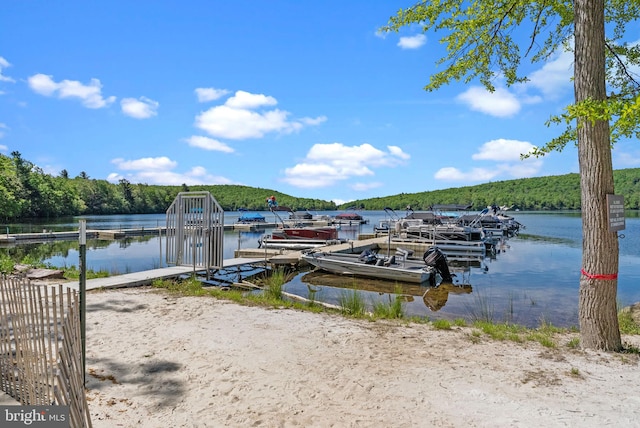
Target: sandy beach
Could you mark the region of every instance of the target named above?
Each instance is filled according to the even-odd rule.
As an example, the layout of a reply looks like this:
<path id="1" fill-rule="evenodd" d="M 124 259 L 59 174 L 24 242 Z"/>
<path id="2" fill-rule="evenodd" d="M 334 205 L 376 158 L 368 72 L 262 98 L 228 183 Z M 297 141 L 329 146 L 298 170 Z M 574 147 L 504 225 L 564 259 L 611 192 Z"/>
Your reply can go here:
<path id="1" fill-rule="evenodd" d="M 347 319 L 338 315 L 243 306 L 206 297 L 179 297 L 146 287 L 87 293 L 87 394 L 94 427 L 538 427 L 565 427 L 640 426 L 640 374 L 637 355 L 575 350 L 566 345 L 575 335 L 558 336 L 558 348 L 548 348 L 536 343 L 499 342 L 475 333 L 471 327 L 436 330 L 431 325 Z M 624 337 L 622 341 L 640 348 L 640 337 Z"/>

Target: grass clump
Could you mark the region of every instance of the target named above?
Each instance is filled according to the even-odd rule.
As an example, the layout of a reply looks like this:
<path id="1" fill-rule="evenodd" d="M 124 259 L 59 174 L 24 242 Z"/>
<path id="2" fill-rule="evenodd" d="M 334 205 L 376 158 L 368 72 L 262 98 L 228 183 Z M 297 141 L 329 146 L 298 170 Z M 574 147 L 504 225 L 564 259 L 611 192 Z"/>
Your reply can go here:
<path id="1" fill-rule="evenodd" d="M 365 310 L 366 306 L 363 298 L 361 293 L 356 290 L 350 290 L 342 293 L 339 300 L 339 304 L 341 308 L 341 312 L 346 315 L 358 318 L 365 316 Z"/>
<path id="2" fill-rule="evenodd" d="M 157 288 L 162 288 L 172 293 L 187 296 L 201 296 L 209 294 L 207 290 L 204 290 L 200 281 L 193 277 L 187 279 L 174 281 L 172 280 L 157 280 L 152 283 L 153 286 Z"/>
<path id="3" fill-rule="evenodd" d="M 438 320 L 434 320 L 432 324 L 435 329 L 444 330 L 451 330 L 452 326 L 451 322 L 448 320 L 444 319 L 440 319 Z"/>
<path id="4" fill-rule="evenodd" d="M 521 343 L 528 341 L 538 342 L 543 346 L 549 348 L 556 348 L 557 345 L 554 339 L 554 335 L 567 331 L 544 322 L 538 329 L 529 329 L 525 327 L 513 324 L 498 324 L 476 321 L 473 326 L 494 339 L 504 341 L 506 340 Z"/>
<path id="5" fill-rule="evenodd" d="M 388 302 L 379 301 L 374 303 L 373 308 L 373 315 L 375 318 L 394 319 L 400 319 L 404 318 L 404 310 L 403 299 L 400 288 L 396 287 L 395 294 L 390 294 Z"/>
<path id="6" fill-rule="evenodd" d="M 619 327 L 621 334 L 637 335 L 640 334 L 640 326 L 633 318 L 631 311 L 628 309 L 623 309 L 618 312 L 618 317 Z"/>
<path id="7" fill-rule="evenodd" d="M 453 324 L 458 327 L 465 327 L 467 324 L 466 320 L 465 320 L 461 318 L 458 318 L 453 321 Z"/>
<path id="8" fill-rule="evenodd" d="M 4 254 L 0 254 L 0 274 L 9 274 L 14 271 L 13 270 L 15 265 L 12 259 L 8 256 Z"/>
<path id="9" fill-rule="evenodd" d="M 269 277 L 268 276 L 264 282 L 263 292 L 267 298 L 277 301 L 283 301 L 283 287 L 287 280 L 285 273 L 282 269 L 276 269 Z"/>
<path id="10" fill-rule="evenodd" d="M 580 345 L 580 339 L 576 337 L 577 338 L 573 338 L 567 343 L 567 347 L 571 349 L 578 349 Z"/>
<path id="11" fill-rule="evenodd" d="M 75 266 L 74 266 L 64 268 L 64 278 L 70 280 L 79 280 L 80 276 L 80 270 Z M 110 272 L 103 270 L 96 271 L 89 269 L 86 272 L 86 279 L 105 278 L 110 276 Z"/>

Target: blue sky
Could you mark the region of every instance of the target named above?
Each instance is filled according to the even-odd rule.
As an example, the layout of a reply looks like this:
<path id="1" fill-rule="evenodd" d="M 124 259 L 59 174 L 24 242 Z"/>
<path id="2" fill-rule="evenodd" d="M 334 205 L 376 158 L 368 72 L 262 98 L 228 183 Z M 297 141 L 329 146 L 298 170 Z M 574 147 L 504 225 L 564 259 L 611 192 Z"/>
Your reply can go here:
<path id="1" fill-rule="evenodd" d="M 4 2 L 0 21 L 0 153 L 18 152 L 53 176 L 65 168 L 73 178 L 84 171 L 90 178 L 163 185 L 198 184 L 239 184 L 277 190 L 291 195 L 343 202 L 351 200 L 456 187 L 526 177 L 566 174 L 578 171 L 577 151 L 573 146 L 539 159 L 519 160 L 519 154 L 545 143 L 560 131 L 544 125 L 551 113 L 557 113 L 573 99 L 572 55 L 560 53 L 545 64 L 523 64 L 532 81 L 509 89 L 498 79 L 494 94 L 487 93 L 478 83 L 453 83 L 431 94 L 423 90 L 444 51 L 435 34 L 423 35 L 418 27 L 380 36 L 378 31 L 399 8 L 410 6 L 413 1 L 295 1 L 291 0 L 181 1 L 33 1 Z M 640 166 L 640 151 L 636 141 L 619 142 L 613 153 L 615 169 Z"/>

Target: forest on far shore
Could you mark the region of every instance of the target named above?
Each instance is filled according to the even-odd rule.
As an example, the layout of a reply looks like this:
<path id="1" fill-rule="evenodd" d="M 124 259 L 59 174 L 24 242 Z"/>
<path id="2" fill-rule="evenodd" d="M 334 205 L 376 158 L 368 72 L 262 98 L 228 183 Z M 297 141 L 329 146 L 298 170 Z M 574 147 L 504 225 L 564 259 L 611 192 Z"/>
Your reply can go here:
<path id="1" fill-rule="evenodd" d="M 563 175 L 520 179 L 492 182 L 478 185 L 414 193 L 403 193 L 383 197 L 357 200 L 338 206 L 334 202 L 288 195 L 275 190 L 237 185 L 227 185 L 167 186 L 129 183 L 125 178 L 116 183 L 91 178 L 84 172 L 72 179 L 64 169 L 56 176 L 48 174 L 31 162 L 22 158 L 19 152 L 13 152 L 10 157 L 0 154 L 0 221 L 7 222 L 11 220 L 31 218 L 50 218 L 83 215 L 165 213 L 179 192 L 196 191 L 209 191 L 226 212 L 244 209 L 255 211 L 267 210 L 266 197 L 275 196 L 279 204 L 295 211 L 306 210 L 312 211 L 357 209 L 366 210 L 381 210 L 387 207 L 397 210 L 410 206 L 415 210 L 428 210 L 432 205 L 445 204 L 471 204 L 477 210 L 493 204 L 525 210 L 580 210 L 580 194 L 579 175 L 575 173 Z M 640 210 L 640 168 L 614 170 L 615 193 L 624 196 L 625 209 Z"/>

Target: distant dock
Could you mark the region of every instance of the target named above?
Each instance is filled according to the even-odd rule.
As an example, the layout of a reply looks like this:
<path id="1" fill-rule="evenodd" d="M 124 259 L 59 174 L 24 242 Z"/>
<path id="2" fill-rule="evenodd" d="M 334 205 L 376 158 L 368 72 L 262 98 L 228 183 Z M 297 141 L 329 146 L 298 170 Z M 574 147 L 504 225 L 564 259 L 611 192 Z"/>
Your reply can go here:
<path id="1" fill-rule="evenodd" d="M 11 234 L 4 234 L 0 235 L 0 245 L 6 244 L 33 243 L 61 240 L 73 240 L 79 238 L 79 230 L 55 232 L 44 230 L 40 232 Z M 143 228 L 115 230 L 86 230 L 86 237 L 89 239 L 121 239 L 130 236 L 157 235 L 166 232 L 166 228 L 153 227 L 149 228 Z"/>
<path id="2" fill-rule="evenodd" d="M 72 240 L 79 239 L 79 230 L 53 232 L 44 228 L 42 232 L 17 233 L 13 234 L 0 234 L 0 246 L 14 245 L 24 243 L 33 243 L 46 242 L 60 240 Z M 86 231 L 86 239 L 92 239 L 113 240 L 126 238 L 132 236 L 160 235 L 165 236 L 167 227 L 140 227 L 138 228 L 109 230 L 103 229 L 92 229 Z M 274 228 L 279 226 L 275 223 L 246 224 L 238 223 L 223 226 L 225 231 L 233 230 L 246 231 L 258 231 L 270 228 Z"/>

